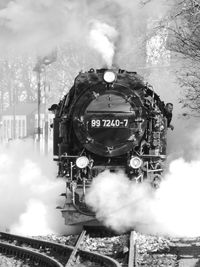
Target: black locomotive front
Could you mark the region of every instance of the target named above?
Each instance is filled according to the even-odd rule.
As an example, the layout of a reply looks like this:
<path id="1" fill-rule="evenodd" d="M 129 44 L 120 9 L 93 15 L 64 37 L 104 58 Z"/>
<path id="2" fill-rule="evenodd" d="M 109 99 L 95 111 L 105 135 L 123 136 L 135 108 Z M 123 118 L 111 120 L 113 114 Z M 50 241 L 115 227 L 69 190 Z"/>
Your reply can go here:
<path id="1" fill-rule="evenodd" d="M 122 168 L 129 178 L 136 182 L 142 182 L 145 178 L 151 182 L 157 179 L 160 180 L 163 169 L 163 162 L 165 157 L 166 143 L 166 120 L 163 114 L 163 103 L 155 92 L 143 82 L 142 78 L 134 72 L 129 72 L 122 70 L 94 70 L 92 69 L 88 72 L 79 74 L 76 78 L 73 87 L 56 108 L 56 116 L 54 122 L 54 154 L 57 158 L 59 169 L 59 176 L 66 177 L 67 181 L 67 197 L 64 209 L 62 210 L 67 224 L 82 221 L 88 220 L 88 216 L 93 215 L 86 205 L 84 200 L 86 192 L 92 181 L 92 179 L 105 169 L 109 169 L 115 171 Z M 73 216 L 77 211 L 80 216 L 75 221 Z"/>
<path id="2" fill-rule="evenodd" d="M 81 144 L 89 151 L 97 155 L 105 157 L 113 157 L 122 155 L 128 152 L 138 144 L 142 137 L 146 128 L 147 121 L 146 119 L 147 115 L 146 111 L 142 106 L 141 100 L 140 96 L 125 84 L 115 83 L 111 85 L 104 82 L 100 84 L 95 84 L 83 92 L 77 100 L 72 113 L 74 131 Z"/>

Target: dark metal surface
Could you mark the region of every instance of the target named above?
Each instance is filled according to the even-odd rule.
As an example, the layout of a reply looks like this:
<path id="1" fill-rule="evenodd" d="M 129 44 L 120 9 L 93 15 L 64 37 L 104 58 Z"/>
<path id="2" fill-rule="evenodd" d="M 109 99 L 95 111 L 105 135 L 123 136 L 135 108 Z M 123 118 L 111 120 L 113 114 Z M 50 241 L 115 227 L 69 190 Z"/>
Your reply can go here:
<path id="1" fill-rule="evenodd" d="M 91 152 L 101 156 L 112 157 L 118 156 L 126 153 L 139 143 L 143 135 L 146 128 L 146 110 L 142 106 L 141 98 L 129 87 L 116 84 L 113 85 L 112 89 L 108 88 L 105 84 L 96 85 L 87 90 L 79 96 L 74 106 L 73 115 L 73 123 L 74 131 L 79 141 Z M 100 127 L 91 127 L 92 120 L 100 121 Z M 116 122 L 118 119 L 122 124 L 118 126 L 112 126 L 110 122 Z M 141 131 L 139 132 L 137 117 L 141 117 L 140 127 Z M 127 119 L 127 123 L 123 121 Z M 135 139 L 132 138 L 133 135 Z"/>

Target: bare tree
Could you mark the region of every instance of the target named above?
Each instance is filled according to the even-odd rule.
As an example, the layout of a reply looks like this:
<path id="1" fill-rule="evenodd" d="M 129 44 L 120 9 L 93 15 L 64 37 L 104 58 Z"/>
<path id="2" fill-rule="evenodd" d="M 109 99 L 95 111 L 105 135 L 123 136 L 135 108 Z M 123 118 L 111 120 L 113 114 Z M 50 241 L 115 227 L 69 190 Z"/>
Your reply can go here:
<path id="1" fill-rule="evenodd" d="M 163 27 L 167 28 L 168 32 L 168 37 L 167 48 L 173 52 L 173 57 L 177 65 L 177 61 L 181 64 L 178 64 L 179 68 L 177 72 L 177 76 L 180 83 L 183 89 L 183 93 L 180 101 L 183 105 L 183 107 L 189 108 L 191 112 L 197 115 L 200 114 L 200 0 L 175 0 L 175 5 L 168 16 L 163 23 Z"/>
<path id="2" fill-rule="evenodd" d="M 27 59 L 18 58 L 13 59 L 2 59 L 0 62 L 0 79 L 1 111 L 8 107 L 21 102 L 32 102 L 36 101 L 35 84 L 33 71 L 32 70 L 33 60 L 26 58 Z"/>

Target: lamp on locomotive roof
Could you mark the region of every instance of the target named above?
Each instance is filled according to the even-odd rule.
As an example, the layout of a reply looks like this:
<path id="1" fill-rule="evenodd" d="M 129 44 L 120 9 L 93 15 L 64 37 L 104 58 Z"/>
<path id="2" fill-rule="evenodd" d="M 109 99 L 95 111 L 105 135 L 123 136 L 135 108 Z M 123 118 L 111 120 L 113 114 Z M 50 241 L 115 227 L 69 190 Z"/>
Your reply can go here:
<path id="1" fill-rule="evenodd" d="M 109 83 L 113 83 L 116 79 L 116 75 L 113 71 L 109 70 L 108 70 L 104 72 L 103 78 L 105 82 Z"/>

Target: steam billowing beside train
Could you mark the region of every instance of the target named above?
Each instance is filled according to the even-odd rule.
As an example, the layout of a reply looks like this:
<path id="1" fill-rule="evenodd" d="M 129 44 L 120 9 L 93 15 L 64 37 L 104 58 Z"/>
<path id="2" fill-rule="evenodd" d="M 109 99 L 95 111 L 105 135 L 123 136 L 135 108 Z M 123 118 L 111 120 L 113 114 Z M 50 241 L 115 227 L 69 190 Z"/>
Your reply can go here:
<path id="1" fill-rule="evenodd" d="M 66 203 L 62 210 L 66 224 L 70 224 L 88 221 L 95 217 L 85 202 L 85 195 L 93 179 L 101 172 L 108 169 L 112 172 L 122 169 L 133 182 L 141 182 L 145 180 L 149 181 L 153 186 L 157 186 L 161 179 L 166 155 L 166 130 L 171 114 L 166 115 L 165 106 L 158 96 L 149 85 L 145 84 L 142 78 L 135 72 L 129 72 L 121 69 L 117 70 L 102 69 L 96 70 L 92 69 L 84 73 L 81 72 L 75 79 L 74 84 L 68 93 L 58 105 L 53 104 L 50 110 L 55 111 L 55 117 L 53 125 L 54 131 L 54 155 L 59 167 L 58 175 L 66 178 Z"/>

